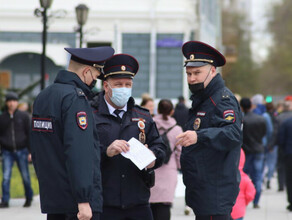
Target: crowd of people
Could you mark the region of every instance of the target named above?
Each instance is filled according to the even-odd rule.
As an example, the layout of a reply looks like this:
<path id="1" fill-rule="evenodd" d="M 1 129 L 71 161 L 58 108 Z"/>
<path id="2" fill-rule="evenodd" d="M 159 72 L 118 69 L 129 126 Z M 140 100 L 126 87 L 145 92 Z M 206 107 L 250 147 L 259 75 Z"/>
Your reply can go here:
<path id="1" fill-rule="evenodd" d="M 184 96 L 179 96 L 176 105 L 169 99 L 161 99 L 156 107 L 154 98 L 144 93 L 140 105 L 136 105 L 132 93 L 132 85 L 139 68 L 139 63 L 133 56 L 126 54 L 114 54 L 112 47 L 82 48 L 64 48 L 72 56 L 68 68 L 59 72 L 54 83 L 40 93 L 34 102 L 31 117 L 27 112 L 27 106 L 23 104 L 18 106 L 18 94 L 11 92 L 6 94 L 6 108 L 0 116 L 0 143 L 2 151 L 2 166 L 3 176 L 0 208 L 9 208 L 11 171 L 14 161 L 16 161 L 23 180 L 26 200 L 24 207 L 31 206 L 33 195 L 28 168 L 28 163 L 32 160 L 38 178 L 40 190 L 41 209 L 43 213 L 47 213 L 47 220 L 62 219 L 125 220 L 169 220 L 174 199 L 178 172 L 182 173 L 184 183 L 186 187 L 185 196 L 186 209 L 190 208 L 194 211 L 197 220 L 211 219 L 216 220 L 244 219 L 246 206 L 252 201 L 254 209 L 260 208 L 260 198 L 263 185 L 268 189 L 275 187 L 270 182 L 277 170 L 278 191 L 283 191 L 286 187 L 288 202 L 287 210 L 292 211 L 292 96 L 287 96 L 275 106 L 271 100 L 266 101 L 261 93 L 250 97 L 241 97 L 232 93 L 225 85 L 223 80 L 216 68 L 225 65 L 225 58 L 221 53 L 211 46 L 199 41 L 188 41 L 182 47 L 188 84 L 191 94 L 191 107 L 187 108 Z M 141 170 L 123 155 L 131 150 L 128 141 L 134 137 L 139 141 L 157 158 Z M 102 80 L 104 90 L 95 95 L 91 90 L 98 79 Z"/>

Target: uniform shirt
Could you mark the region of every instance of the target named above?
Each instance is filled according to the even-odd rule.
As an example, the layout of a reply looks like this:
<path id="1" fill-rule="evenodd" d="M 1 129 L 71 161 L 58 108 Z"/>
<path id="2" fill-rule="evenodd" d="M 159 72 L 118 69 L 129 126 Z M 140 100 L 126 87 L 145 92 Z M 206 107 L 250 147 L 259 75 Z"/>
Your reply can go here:
<path id="1" fill-rule="evenodd" d="M 218 73 L 205 89 L 197 94 L 192 96 L 192 108 L 190 109 L 188 122 L 186 124 L 185 130 L 196 130 L 198 137 L 197 143 L 187 147 L 183 147 L 181 157 L 181 165 L 184 183 L 186 186 L 186 202 L 194 211 L 196 215 L 225 215 L 230 214 L 239 191 L 240 175 L 238 169 L 240 150 L 242 143 L 242 133 L 241 129 L 242 119 L 242 114 L 237 101 L 229 89 L 224 86 L 224 81 Z"/>
<path id="2" fill-rule="evenodd" d="M 105 101 L 109 110 L 109 113 L 112 115 L 117 117 L 117 116 L 114 112 L 116 109 L 112 106 L 106 101 L 105 97 L 104 96 L 104 101 Z M 119 110 L 123 110 L 119 113 L 119 117 L 122 118 L 124 114 L 127 110 L 127 104 L 121 109 Z"/>
<path id="3" fill-rule="evenodd" d="M 127 104 L 127 111 L 124 113 L 121 124 L 116 117 L 110 113 L 104 98 L 104 92 L 101 92 L 92 104 L 96 110 L 94 115 L 98 132 L 102 147 L 102 160 L 101 165 L 104 206 L 109 206 L 123 209 L 139 205 L 148 204 L 150 194 L 150 190 L 147 186 L 143 178 L 145 171 L 141 171 L 128 159 L 119 154 L 110 158 L 106 154 L 107 147 L 115 140 L 125 140 L 127 141 L 133 137 L 139 140 L 139 135 L 141 132 L 138 126 L 138 121 L 142 119 L 145 125 L 146 143 L 153 152 L 157 158 L 154 169 L 162 165 L 165 155 L 165 147 L 157 130 L 156 126 L 149 113 L 149 111 L 134 104 L 134 99 L 130 98 Z"/>
<path id="4" fill-rule="evenodd" d="M 101 212 L 102 204 L 100 167 L 100 150 L 96 132 L 94 133 L 92 110 L 87 98 L 90 94 L 89 87 L 85 85 L 75 73 L 64 71 L 60 71 L 57 76 L 54 84 L 48 87 L 39 94 L 34 103 L 31 136 L 32 154 L 34 166 L 39 180 L 41 207 L 43 213 L 78 213 L 78 203 L 82 203 L 89 202 L 93 212 Z"/>

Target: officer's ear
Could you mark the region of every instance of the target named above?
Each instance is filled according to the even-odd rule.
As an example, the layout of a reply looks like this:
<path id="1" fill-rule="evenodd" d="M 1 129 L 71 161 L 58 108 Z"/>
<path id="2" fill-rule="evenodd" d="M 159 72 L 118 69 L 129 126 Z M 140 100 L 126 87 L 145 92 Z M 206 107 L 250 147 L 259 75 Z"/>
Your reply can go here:
<path id="1" fill-rule="evenodd" d="M 211 69 L 211 73 L 212 77 L 216 76 L 216 67 L 212 65 Z"/>
<path id="2" fill-rule="evenodd" d="M 106 93 L 107 92 L 108 92 L 110 88 L 109 87 L 109 82 L 106 80 L 104 80 L 103 83 L 103 87 Z"/>
<path id="3" fill-rule="evenodd" d="M 90 67 L 89 66 L 85 66 L 82 70 L 82 76 L 85 77 L 86 77 L 87 74 L 90 73 Z"/>

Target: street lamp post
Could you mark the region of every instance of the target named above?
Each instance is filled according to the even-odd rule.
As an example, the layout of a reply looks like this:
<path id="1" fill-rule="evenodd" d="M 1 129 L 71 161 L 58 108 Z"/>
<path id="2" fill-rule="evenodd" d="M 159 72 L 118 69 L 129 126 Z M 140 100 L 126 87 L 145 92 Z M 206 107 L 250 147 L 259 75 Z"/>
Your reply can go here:
<path id="1" fill-rule="evenodd" d="M 86 22 L 88 17 L 89 8 L 84 4 L 80 4 L 75 8 L 77 21 L 79 25 L 79 26 L 77 30 L 79 33 L 79 45 L 80 49 L 82 47 L 83 39 L 83 26 Z"/>
<path id="2" fill-rule="evenodd" d="M 40 0 L 40 2 L 41 8 L 35 10 L 35 15 L 39 17 L 42 16 L 43 20 L 43 24 L 42 39 L 42 46 L 41 65 L 41 89 L 42 91 L 45 87 L 45 66 L 46 50 L 47 32 L 47 19 L 48 21 L 47 13 L 47 9 L 50 8 L 53 1 L 54 0 Z"/>

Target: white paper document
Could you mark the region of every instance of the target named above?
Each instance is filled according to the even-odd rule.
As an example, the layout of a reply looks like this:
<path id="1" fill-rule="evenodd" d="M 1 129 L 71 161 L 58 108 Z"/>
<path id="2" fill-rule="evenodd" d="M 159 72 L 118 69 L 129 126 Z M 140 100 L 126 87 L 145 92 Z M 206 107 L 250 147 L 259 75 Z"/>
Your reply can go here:
<path id="1" fill-rule="evenodd" d="M 124 157 L 129 159 L 141 170 L 143 169 L 156 159 L 155 155 L 146 147 L 139 141 L 135 138 L 133 136 L 128 142 L 130 146 L 130 150 L 129 151 L 125 153 L 123 152 L 121 153 Z"/>

